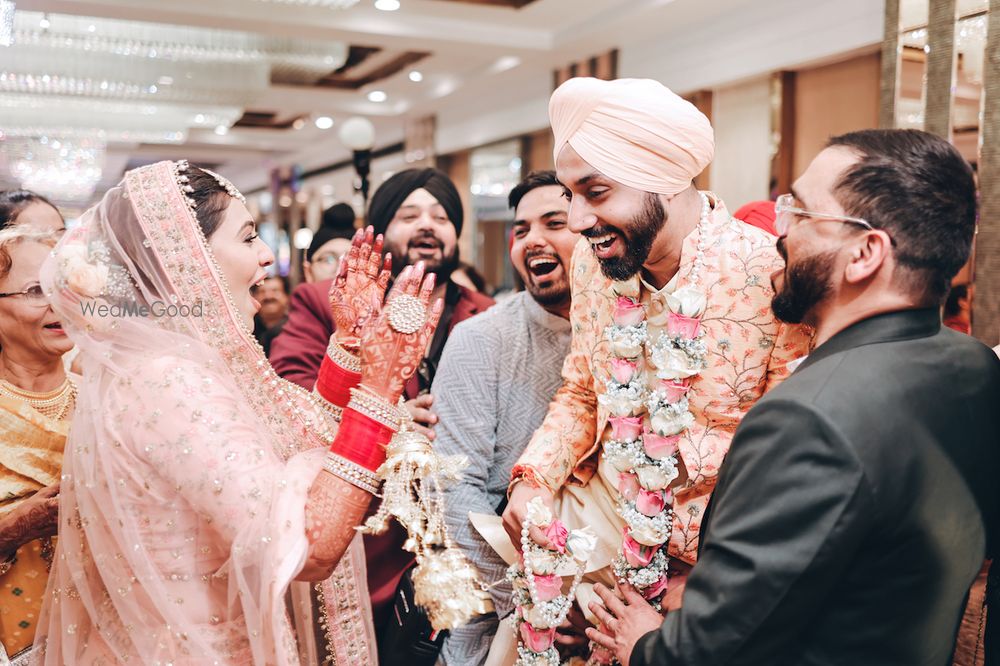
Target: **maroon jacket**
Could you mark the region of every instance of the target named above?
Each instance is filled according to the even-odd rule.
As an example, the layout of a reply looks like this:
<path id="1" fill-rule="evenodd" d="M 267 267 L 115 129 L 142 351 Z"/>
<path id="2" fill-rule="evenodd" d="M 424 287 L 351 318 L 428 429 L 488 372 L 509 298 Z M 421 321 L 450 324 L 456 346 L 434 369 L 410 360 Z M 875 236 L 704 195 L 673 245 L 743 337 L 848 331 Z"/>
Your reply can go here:
<path id="1" fill-rule="evenodd" d="M 334 326 L 328 300 L 331 279 L 323 282 L 301 284 L 292 293 L 288 319 L 281 332 L 271 343 L 270 362 L 280 376 L 311 391 L 313 387 Z M 368 565 L 368 582 L 377 630 L 381 627 L 388 617 L 392 599 L 401 577 L 413 561 L 413 555 L 401 548 L 407 537 L 405 530 L 392 521 L 387 532 L 379 536 L 365 535 L 366 558 Z M 491 298 L 459 286 L 458 298 L 453 307 L 447 331 L 448 335 L 456 324 L 490 307 L 495 302 Z M 407 385 L 405 393 L 408 400 L 419 394 L 419 382 L 415 376 Z M 368 514 L 373 514 L 378 505 L 374 503 Z"/>

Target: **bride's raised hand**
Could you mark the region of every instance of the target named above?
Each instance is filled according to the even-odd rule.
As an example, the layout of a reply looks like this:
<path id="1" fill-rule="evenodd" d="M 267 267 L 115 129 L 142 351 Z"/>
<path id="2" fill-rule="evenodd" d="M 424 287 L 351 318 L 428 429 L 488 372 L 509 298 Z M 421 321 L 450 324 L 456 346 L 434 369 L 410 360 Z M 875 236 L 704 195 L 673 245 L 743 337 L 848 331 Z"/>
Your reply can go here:
<path id="1" fill-rule="evenodd" d="M 331 312 L 335 325 L 336 340 L 342 345 L 349 348 L 356 348 L 364 334 L 365 328 L 376 321 L 381 308 L 391 273 L 391 260 L 389 255 L 382 256 L 383 235 L 374 236 L 373 227 L 369 226 L 355 233 L 349 252 L 342 258 L 338 273 L 331 286 L 329 297 Z"/>
<path id="2" fill-rule="evenodd" d="M 394 404 L 402 394 L 406 383 L 414 373 L 424 356 L 443 309 L 443 301 L 439 298 L 431 307 L 430 303 L 436 277 L 432 274 L 425 277 L 423 261 L 413 266 L 408 266 L 400 273 L 375 323 L 370 326 L 362 342 L 361 354 L 362 368 L 362 385 Z"/>

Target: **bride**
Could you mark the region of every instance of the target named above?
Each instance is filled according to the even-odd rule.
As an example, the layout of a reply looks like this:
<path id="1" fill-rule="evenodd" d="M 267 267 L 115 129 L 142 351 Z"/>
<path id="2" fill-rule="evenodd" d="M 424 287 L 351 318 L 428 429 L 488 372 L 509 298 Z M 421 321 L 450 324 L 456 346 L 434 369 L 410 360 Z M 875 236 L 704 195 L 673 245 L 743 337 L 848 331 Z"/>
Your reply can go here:
<path id="1" fill-rule="evenodd" d="M 277 378 L 249 331 L 258 305 L 249 292 L 275 258 L 256 235 L 253 221 L 239 192 L 224 178 L 183 163 L 163 162 L 131 171 L 61 241 L 43 268 L 41 284 L 84 359 L 76 413 L 67 444 L 61 487 L 58 543 L 36 640 L 37 661 L 47 664 L 282 664 L 317 663 L 324 648 L 314 640 L 309 581 L 323 581 L 317 588 L 328 646 L 351 663 L 364 663 L 372 652 L 363 628 L 343 634 L 364 615 L 364 571 L 357 572 L 355 533 L 377 483 L 375 473 L 400 414 L 394 407 L 436 324 L 441 303 L 428 307 L 433 280 L 418 267 L 402 272 L 382 309 L 388 274 L 380 258 L 381 240 L 357 236 L 331 295 L 342 338 L 333 342 L 321 374 L 321 395 L 311 395 Z M 359 358 L 350 352 L 361 341 Z"/>

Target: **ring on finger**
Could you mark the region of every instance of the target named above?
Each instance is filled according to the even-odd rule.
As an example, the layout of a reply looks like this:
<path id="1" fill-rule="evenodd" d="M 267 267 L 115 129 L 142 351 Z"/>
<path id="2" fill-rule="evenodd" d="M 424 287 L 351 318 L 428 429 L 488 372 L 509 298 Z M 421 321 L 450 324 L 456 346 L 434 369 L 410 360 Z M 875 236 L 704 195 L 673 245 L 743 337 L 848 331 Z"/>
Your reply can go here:
<path id="1" fill-rule="evenodd" d="M 419 331 L 426 321 L 427 317 L 427 309 L 421 300 L 413 295 L 401 294 L 390 300 L 388 315 L 389 324 L 396 331 L 405 334 L 411 334 Z"/>

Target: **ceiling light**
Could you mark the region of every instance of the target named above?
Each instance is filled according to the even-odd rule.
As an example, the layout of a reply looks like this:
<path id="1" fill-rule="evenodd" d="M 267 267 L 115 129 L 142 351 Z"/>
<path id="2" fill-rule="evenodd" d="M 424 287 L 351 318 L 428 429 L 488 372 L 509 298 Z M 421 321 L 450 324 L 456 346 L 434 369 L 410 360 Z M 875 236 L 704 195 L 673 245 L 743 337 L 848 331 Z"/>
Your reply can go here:
<path id="1" fill-rule="evenodd" d="M 96 30 L 96 25 L 92 24 L 88 24 L 87 31 L 90 33 L 94 33 Z"/>
<path id="2" fill-rule="evenodd" d="M 215 134 L 221 136 L 228 134 L 229 128 L 224 125 L 219 125 L 214 129 Z"/>
<path id="3" fill-rule="evenodd" d="M 334 122 L 332 118 L 325 116 L 320 116 L 315 119 L 315 126 L 320 129 L 324 130 L 329 129 L 333 126 Z"/>
<path id="4" fill-rule="evenodd" d="M 415 82 L 420 82 L 423 80 L 423 76 L 421 72 L 416 70 L 409 71 L 408 77 L 410 81 Z"/>
<path id="5" fill-rule="evenodd" d="M 205 118 L 204 114 L 199 113 L 195 116 L 194 120 L 196 124 L 201 124 L 205 123 Z"/>
<path id="6" fill-rule="evenodd" d="M 296 230 L 293 236 L 293 244 L 296 248 L 301 250 L 308 249 L 312 241 L 314 233 L 309 227 L 303 227 Z"/>
<path id="7" fill-rule="evenodd" d="M 504 56 L 496 60 L 490 68 L 490 73 L 500 73 L 511 69 L 521 64 L 521 58 L 514 56 Z"/>
<path id="8" fill-rule="evenodd" d="M 400 7 L 400 0 L 376 0 L 374 5 L 376 9 L 384 11 L 397 11 Z"/>
<path id="9" fill-rule="evenodd" d="M 48 29 L 50 26 L 50 22 L 47 14 L 43 14 L 42 18 L 39 22 L 39 27 L 44 30 Z"/>
<path id="10" fill-rule="evenodd" d="M 292 124 L 292 127 L 296 130 L 301 130 L 305 125 L 305 120 L 301 117 L 295 119 Z"/>
<path id="11" fill-rule="evenodd" d="M 161 85 L 172 85 L 174 81 L 173 77 L 167 76 L 162 76 L 158 79 L 157 83 Z"/>
<path id="12" fill-rule="evenodd" d="M 371 150 L 374 144 L 375 132 L 374 127 L 371 122 L 366 118 L 358 116 L 348 119 L 340 126 L 339 137 L 344 144 L 353 151 L 360 151 Z"/>
<path id="13" fill-rule="evenodd" d="M 387 101 L 387 95 L 384 91 L 378 90 L 374 90 L 368 93 L 367 97 L 369 101 L 379 103 Z"/>

